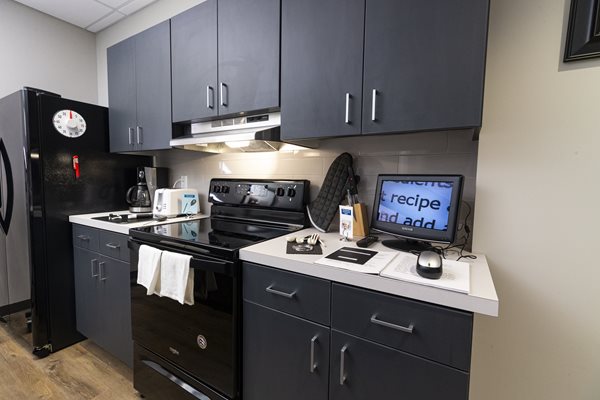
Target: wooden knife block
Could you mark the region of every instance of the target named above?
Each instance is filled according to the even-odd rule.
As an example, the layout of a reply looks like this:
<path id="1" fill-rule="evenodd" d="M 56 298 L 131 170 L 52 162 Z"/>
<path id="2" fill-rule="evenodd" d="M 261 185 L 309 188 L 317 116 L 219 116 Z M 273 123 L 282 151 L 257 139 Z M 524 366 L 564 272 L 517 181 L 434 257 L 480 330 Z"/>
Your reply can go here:
<path id="1" fill-rule="evenodd" d="M 367 236 L 369 232 L 369 228 L 365 204 L 361 203 L 356 203 L 358 204 L 354 204 L 353 209 L 355 220 L 353 224 L 353 236 L 356 237 L 358 236 L 361 237 Z"/>

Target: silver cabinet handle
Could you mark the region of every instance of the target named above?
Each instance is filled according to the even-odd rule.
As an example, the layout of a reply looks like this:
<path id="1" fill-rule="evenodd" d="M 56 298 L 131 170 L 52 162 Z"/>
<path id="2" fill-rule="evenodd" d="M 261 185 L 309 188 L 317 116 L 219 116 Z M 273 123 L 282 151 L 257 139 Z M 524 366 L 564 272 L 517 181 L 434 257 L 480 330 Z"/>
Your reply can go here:
<path id="1" fill-rule="evenodd" d="M 94 266 L 97 264 L 98 260 L 96 259 L 92 259 L 91 262 L 91 275 L 94 279 L 94 277 L 98 277 L 99 273 L 95 273 L 94 270 Z"/>
<path id="2" fill-rule="evenodd" d="M 298 291 L 294 291 L 290 293 L 288 293 L 274 289 L 273 288 L 274 284 L 271 285 L 265 289 L 267 291 L 266 292 L 280 296 L 290 299 L 294 298 L 297 292 Z"/>
<path id="3" fill-rule="evenodd" d="M 128 130 L 128 139 L 129 145 L 133 145 L 134 144 L 133 139 L 134 133 L 134 129 L 131 127 L 129 127 Z"/>
<path id="4" fill-rule="evenodd" d="M 82 241 L 90 242 L 88 241 L 90 241 L 90 237 L 85 235 L 79 235 L 76 237 Z"/>
<path id="5" fill-rule="evenodd" d="M 371 117 L 372 121 L 376 121 L 376 107 L 377 91 L 378 90 L 374 89 L 372 91 L 372 115 Z"/>
<path id="6" fill-rule="evenodd" d="M 210 109 L 213 109 L 214 107 L 213 103 L 214 91 L 213 89 L 209 84 L 206 88 L 206 107 Z"/>
<path id="7" fill-rule="evenodd" d="M 223 106 L 227 107 L 228 106 L 227 102 L 228 103 L 225 97 L 225 93 L 223 93 L 227 90 L 224 89 L 228 89 L 226 84 L 222 82 L 220 84 L 220 102 L 221 106 Z M 228 90 L 226 91 L 228 92 Z"/>
<path id="8" fill-rule="evenodd" d="M 315 361 L 315 345 L 317 341 L 319 335 L 315 335 L 311 340 L 310 361 L 310 373 L 314 373 L 314 372 L 317 368 L 317 364 Z"/>
<path id="9" fill-rule="evenodd" d="M 107 243 L 104 245 L 108 248 L 115 250 L 120 248 L 120 245 L 119 244 Z"/>
<path id="10" fill-rule="evenodd" d="M 350 93 L 346 93 L 345 98 L 345 122 L 346 124 L 350 124 L 351 123 L 350 118 L 350 100 L 351 96 Z"/>
<path id="11" fill-rule="evenodd" d="M 141 126 L 137 126 L 136 128 L 137 140 L 137 144 L 143 144 L 143 129 Z"/>
<path id="12" fill-rule="evenodd" d="M 340 363 L 340 385 L 342 386 L 346 383 L 347 377 L 345 371 L 345 356 L 347 349 L 347 345 L 345 345 L 341 348 L 340 353 L 341 360 Z"/>
<path id="13" fill-rule="evenodd" d="M 413 323 L 410 323 L 408 327 L 398 325 L 388 322 L 377 319 L 377 313 L 370 318 L 371 323 L 399 331 L 412 334 L 413 333 L 414 325 Z"/>
<path id="14" fill-rule="evenodd" d="M 100 262 L 99 265 L 99 273 L 100 281 L 104 281 L 107 279 L 106 274 L 105 265 L 107 264 L 104 262 Z"/>

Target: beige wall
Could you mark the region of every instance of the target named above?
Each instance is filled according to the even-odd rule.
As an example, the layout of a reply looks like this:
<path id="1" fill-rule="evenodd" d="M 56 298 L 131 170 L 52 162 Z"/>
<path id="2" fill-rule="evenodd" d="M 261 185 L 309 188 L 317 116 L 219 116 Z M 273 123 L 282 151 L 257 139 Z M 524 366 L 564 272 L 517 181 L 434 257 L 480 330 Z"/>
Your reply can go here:
<path id="1" fill-rule="evenodd" d="M 96 49 L 95 35 L 82 29 L 36 11 L 11 0 L 0 0 L 0 98 L 20 89 L 24 86 L 29 86 L 56 92 L 67 98 L 93 103 L 97 103 Z"/>
<path id="2" fill-rule="evenodd" d="M 600 396 L 600 267 L 597 253 L 598 241 L 600 182 L 598 175 L 600 171 L 600 60 L 579 62 L 566 66 L 561 62 L 568 5 L 565 0 L 492 0 L 484 118 L 479 148 L 474 249 L 487 253 L 500 300 L 500 318 L 477 317 L 475 326 L 471 390 L 473 400 L 599 400 Z"/>
<path id="3" fill-rule="evenodd" d="M 106 49 L 122 40 L 127 38 L 194 6 L 205 0 L 162 0 L 156 2 L 100 32 L 96 36 L 96 54 L 98 81 L 98 100 L 100 105 L 108 106 L 107 68 Z"/>

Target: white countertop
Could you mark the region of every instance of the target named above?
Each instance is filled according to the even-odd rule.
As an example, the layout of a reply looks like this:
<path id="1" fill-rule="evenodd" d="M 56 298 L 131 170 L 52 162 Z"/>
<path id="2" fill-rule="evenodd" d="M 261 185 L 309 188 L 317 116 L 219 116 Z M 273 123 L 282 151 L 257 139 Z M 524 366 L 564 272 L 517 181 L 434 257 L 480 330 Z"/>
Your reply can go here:
<path id="1" fill-rule="evenodd" d="M 69 216 L 69 221 L 73 223 L 96 228 L 123 234 L 129 234 L 129 229 L 134 228 L 159 225 L 177 222 L 206 218 L 209 216 L 202 214 L 198 214 L 188 217 L 182 217 L 170 218 L 164 221 L 158 221 L 151 219 L 146 219 L 135 222 L 123 224 L 93 219 L 95 217 L 106 216 L 111 213 L 116 214 L 131 214 L 126 210 L 124 211 L 109 211 L 98 213 L 75 215 Z"/>
<path id="2" fill-rule="evenodd" d="M 338 232 L 321 234 L 316 229 L 310 228 L 295 233 L 294 236 L 305 236 L 318 232 L 327 247 L 323 248 L 323 255 L 296 255 L 286 254 L 286 237 L 280 237 L 241 249 L 240 256 L 242 260 L 342 283 L 391 294 L 491 316 L 498 316 L 499 302 L 485 255 L 477 254 L 475 260 L 466 259 L 460 260 L 471 263 L 470 278 L 470 293 L 466 294 L 404 281 L 327 266 L 313 263 L 318 259 L 337 250 L 342 247 L 356 247 L 356 239 L 352 242 L 341 242 Z M 378 242 L 368 248 L 383 251 L 393 251 Z M 378 235 L 383 241 L 386 235 Z M 453 253 L 448 256 L 450 260 Z"/>

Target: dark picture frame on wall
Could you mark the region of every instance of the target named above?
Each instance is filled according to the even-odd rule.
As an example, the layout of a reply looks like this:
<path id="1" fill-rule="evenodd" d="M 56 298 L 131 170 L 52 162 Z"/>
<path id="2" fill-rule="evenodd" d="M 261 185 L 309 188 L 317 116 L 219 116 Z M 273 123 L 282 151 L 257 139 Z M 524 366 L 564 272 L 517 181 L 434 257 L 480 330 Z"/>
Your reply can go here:
<path id="1" fill-rule="evenodd" d="M 571 0 L 571 3 L 564 58 L 564 62 L 568 62 L 596 57 L 600 57 L 600 0 Z"/>

